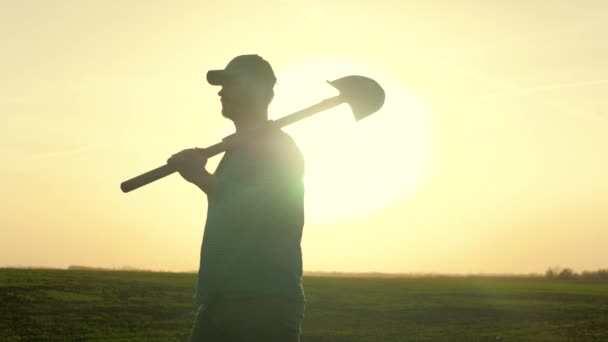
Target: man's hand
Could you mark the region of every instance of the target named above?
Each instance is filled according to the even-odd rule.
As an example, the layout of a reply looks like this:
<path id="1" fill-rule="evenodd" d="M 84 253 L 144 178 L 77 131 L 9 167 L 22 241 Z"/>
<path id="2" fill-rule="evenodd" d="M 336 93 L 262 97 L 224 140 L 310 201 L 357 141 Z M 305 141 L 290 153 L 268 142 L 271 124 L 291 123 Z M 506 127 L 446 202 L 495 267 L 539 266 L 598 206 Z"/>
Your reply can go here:
<path id="1" fill-rule="evenodd" d="M 197 184 L 200 178 L 205 172 L 204 168 L 208 159 L 205 153 L 205 149 L 199 148 L 192 148 L 190 149 L 186 149 L 173 155 L 167 160 L 167 164 L 174 167 L 180 174 L 183 178 L 189 182 Z"/>

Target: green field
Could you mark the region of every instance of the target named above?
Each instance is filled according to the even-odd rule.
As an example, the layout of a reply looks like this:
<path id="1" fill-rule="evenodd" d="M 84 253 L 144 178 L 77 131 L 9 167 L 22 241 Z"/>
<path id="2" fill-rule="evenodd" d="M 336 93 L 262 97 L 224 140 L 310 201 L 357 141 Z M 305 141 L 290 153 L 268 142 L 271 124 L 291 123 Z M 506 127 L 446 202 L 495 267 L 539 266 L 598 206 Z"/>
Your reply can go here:
<path id="1" fill-rule="evenodd" d="M 608 281 L 550 280 L 537 278 L 375 278 L 337 277 L 309 277 L 303 278 L 307 299 L 307 309 L 303 329 L 302 341 L 558 341 L 608 341 Z M 70 341 L 106 340 L 117 341 L 186 341 L 196 307 L 190 304 L 196 275 L 189 273 L 166 273 L 117 271 L 0 269 L 0 341 L 43 341 L 47 340 Z"/>

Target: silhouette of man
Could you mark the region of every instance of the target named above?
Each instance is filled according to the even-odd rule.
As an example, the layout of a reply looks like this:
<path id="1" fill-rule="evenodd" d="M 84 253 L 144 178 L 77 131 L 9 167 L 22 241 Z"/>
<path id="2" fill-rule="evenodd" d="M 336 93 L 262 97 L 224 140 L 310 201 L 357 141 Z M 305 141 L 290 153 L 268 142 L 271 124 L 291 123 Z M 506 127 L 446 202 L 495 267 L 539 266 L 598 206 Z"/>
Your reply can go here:
<path id="1" fill-rule="evenodd" d="M 304 196 L 304 161 L 301 153 L 291 137 L 277 128 L 258 130 L 268 119 L 268 107 L 274 95 L 275 75 L 269 63 L 258 55 L 243 55 L 235 57 L 223 70 L 210 70 L 207 75 L 207 82 L 221 87 L 219 93 L 223 116 L 233 121 L 236 129 L 235 136 L 249 135 L 254 138 L 228 149 L 213 175 L 205 170 L 206 159 L 203 149 L 188 149 L 173 155 L 168 161 L 188 181 L 196 185 L 208 196 L 208 210 L 201 252 L 197 286 L 194 302 L 200 305 L 190 337 L 190 341 L 299 341 L 301 326 L 305 308 L 304 292 L 301 284 L 302 268 L 301 241 L 304 218 L 303 200 Z"/>

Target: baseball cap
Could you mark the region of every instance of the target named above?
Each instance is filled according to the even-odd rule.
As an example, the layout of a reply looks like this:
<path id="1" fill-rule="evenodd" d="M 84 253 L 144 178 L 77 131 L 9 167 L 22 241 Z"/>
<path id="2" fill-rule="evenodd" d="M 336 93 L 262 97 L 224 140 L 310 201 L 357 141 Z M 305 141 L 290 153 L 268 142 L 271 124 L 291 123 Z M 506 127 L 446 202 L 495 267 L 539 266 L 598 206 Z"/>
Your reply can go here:
<path id="1" fill-rule="evenodd" d="M 232 59 L 224 69 L 220 70 L 210 70 L 207 74 L 207 81 L 212 85 L 223 85 L 226 80 L 233 77 L 244 77 L 255 81 L 260 82 L 272 87 L 276 84 L 276 78 L 273 70 L 268 62 L 258 55 L 252 54 L 241 55 Z"/>

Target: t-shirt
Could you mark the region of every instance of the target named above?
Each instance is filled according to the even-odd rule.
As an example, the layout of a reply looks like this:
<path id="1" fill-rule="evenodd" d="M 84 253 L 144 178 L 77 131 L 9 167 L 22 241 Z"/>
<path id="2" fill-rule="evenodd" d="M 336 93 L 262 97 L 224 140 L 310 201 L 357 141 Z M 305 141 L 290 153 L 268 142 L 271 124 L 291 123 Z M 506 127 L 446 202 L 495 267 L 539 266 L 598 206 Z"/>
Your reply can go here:
<path id="1" fill-rule="evenodd" d="M 290 136 L 275 127 L 253 141 L 236 146 L 225 153 L 215 173 L 218 183 L 216 194 L 208 197 L 208 209 L 201 251 L 197 287 L 194 303 L 203 304 L 216 297 L 229 298 L 269 296 L 287 297 L 304 302 L 304 292 L 301 284 L 302 266 L 301 240 L 304 221 L 304 161 L 301 153 Z"/>

